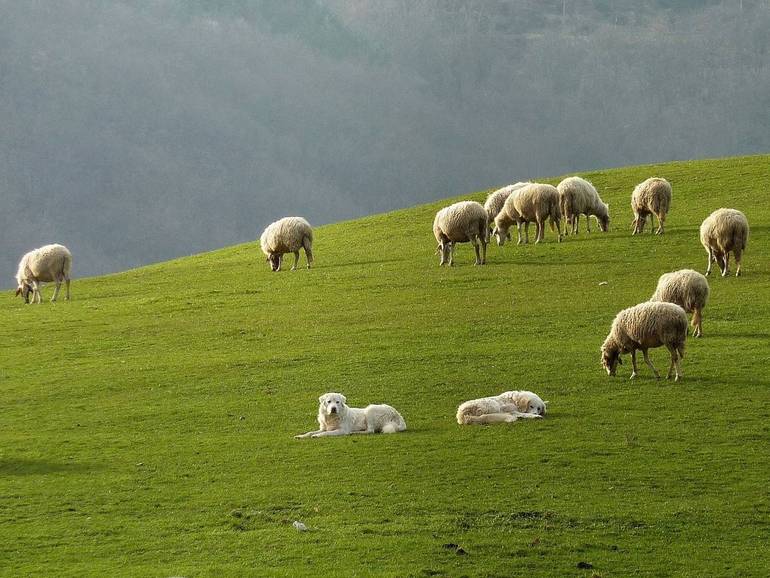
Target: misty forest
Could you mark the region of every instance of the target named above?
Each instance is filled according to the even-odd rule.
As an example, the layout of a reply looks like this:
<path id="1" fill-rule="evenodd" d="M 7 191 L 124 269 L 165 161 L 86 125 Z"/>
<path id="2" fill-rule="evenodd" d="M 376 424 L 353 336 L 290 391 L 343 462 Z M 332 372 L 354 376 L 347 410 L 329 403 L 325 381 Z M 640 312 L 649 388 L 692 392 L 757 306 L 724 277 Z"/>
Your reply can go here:
<path id="1" fill-rule="evenodd" d="M 255 239 L 266 224 L 285 214 L 301 214 L 318 225 L 544 175 L 646 162 L 752 153 L 770 149 L 770 3 L 765 0 L 355 0 L 214 0 L 17 2 L 0 0 L 0 203 L 3 285 L 10 287 L 18 257 L 29 249 L 57 240 L 78 253 L 74 277 L 99 274 Z"/>

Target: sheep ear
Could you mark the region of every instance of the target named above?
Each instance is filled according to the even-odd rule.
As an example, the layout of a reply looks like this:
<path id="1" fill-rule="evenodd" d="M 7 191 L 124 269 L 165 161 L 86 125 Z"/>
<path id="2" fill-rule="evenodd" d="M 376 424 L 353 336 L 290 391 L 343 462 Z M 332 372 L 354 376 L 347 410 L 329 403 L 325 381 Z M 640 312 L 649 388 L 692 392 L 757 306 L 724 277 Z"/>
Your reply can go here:
<path id="1" fill-rule="evenodd" d="M 20 295 L 22 290 L 21 286 L 16 289 L 15 296 L 16 296 Z"/>

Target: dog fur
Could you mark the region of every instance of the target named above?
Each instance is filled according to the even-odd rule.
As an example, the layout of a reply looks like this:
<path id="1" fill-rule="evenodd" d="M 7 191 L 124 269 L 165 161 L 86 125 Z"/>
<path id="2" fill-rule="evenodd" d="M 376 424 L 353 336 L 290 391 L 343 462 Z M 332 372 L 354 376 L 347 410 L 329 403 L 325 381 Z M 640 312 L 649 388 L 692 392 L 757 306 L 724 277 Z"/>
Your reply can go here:
<path id="1" fill-rule="evenodd" d="M 543 401 L 539 396 L 529 391 L 508 391 L 499 395 L 467 401 L 459 406 L 457 412 L 457 422 L 461 425 L 513 422 L 520 418 L 533 419 L 542 418 L 546 412 L 547 401 Z"/>
<path id="2" fill-rule="evenodd" d="M 405 421 L 398 411 L 392 407 L 384 404 L 370 405 L 364 408 L 352 408 L 347 406 L 345 396 L 338 393 L 327 393 L 319 397 L 318 423 L 321 429 L 294 436 L 298 438 L 336 436 L 353 434 L 394 433 L 404 431 L 406 427 Z"/>

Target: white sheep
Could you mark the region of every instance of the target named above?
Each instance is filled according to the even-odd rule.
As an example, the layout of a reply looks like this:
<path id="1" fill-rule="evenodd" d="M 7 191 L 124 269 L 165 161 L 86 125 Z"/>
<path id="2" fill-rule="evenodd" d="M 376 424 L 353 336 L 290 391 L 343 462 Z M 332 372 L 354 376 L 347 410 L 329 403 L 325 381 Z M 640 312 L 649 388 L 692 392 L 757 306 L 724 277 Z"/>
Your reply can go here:
<path id="1" fill-rule="evenodd" d="M 559 194 L 556 188 L 551 185 L 538 183 L 529 183 L 522 187 L 512 192 L 506 200 L 502 209 L 495 220 L 495 228 L 493 232 L 499 245 L 503 245 L 508 235 L 508 230 L 513 223 L 517 224 L 517 243 L 521 245 L 521 225 L 525 225 L 525 243 L 528 243 L 528 227 L 530 222 L 535 222 L 537 226 L 536 244 L 543 239 L 546 220 L 550 220 L 551 228 L 558 231 L 558 241 L 562 239 L 560 226 L 561 218 L 561 212 L 559 204 Z"/>
<path id="2" fill-rule="evenodd" d="M 677 304 L 687 312 L 692 314 L 693 337 L 702 337 L 702 311 L 706 306 L 709 295 L 709 286 L 706 277 L 700 273 L 690 269 L 684 269 L 661 275 L 655 292 L 649 301 L 656 302 L 668 302 Z"/>
<path id="3" fill-rule="evenodd" d="M 29 296 L 32 291 L 32 302 L 41 303 L 42 299 L 40 288 L 40 284 L 46 282 L 56 282 L 56 287 L 51 302 L 55 302 L 58 296 L 62 281 L 66 282 L 66 299 L 70 300 L 70 274 L 72 262 L 71 252 L 64 246 L 59 244 L 50 244 L 28 252 L 21 258 L 16 276 L 17 286 L 16 295 L 21 295 L 26 303 L 30 303 Z"/>
<path id="4" fill-rule="evenodd" d="M 680 305 L 664 302 L 645 302 L 619 312 L 613 321 L 610 332 L 601 347 L 602 357 L 602 365 L 610 376 L 615 376 L 618 364 L 622 364 L 620 354 L 631 353 L 633 369 L 631 379 L 637 376 L 636 350 L 642 349 L 645 361 L 659 380 L 660 376 L 648 357 L 648 349 L 665 345 L 671 354 L 671 363 L 667 377 L 671 378 L 672 370 L 676 372 L 675 382 L 679 380 L 681 373 L 680 361 L 684 356 L 684 350 L 688 329 L 687 315 Z"/>
<path id="5" fill-rule="evenodd" d="M 482 265 L 486 263 L 486 251 L 489 233 L 487 216 L 487 212 L 480 203 L 473 201 L 461 201 L 439 210 L 434 219 L 433 230 L 441 255 L 440 266 L 448 262 L 449 267 L 453 265 L 455 243 L 469 242 L 474 246 L 476 258 L 475 265 Z"/>
<path id="6" fill-rule="evenodd" d="M 510 194 L 526 185 L 531 184 L 528 182 L 517 182 L 517 183 L 503 187 L 489 194 L 484 204 L 484 208 L 487 210 L 488 216 L 488 222 L 491 227 L 495 220 L 495 219 L 502 209 L 506 201 Z"/>
<path id="7" fill-rule="evenodd" d="M 467 401 L 461 404 L 458 408 L 456 416 L 459 425 L 480 424 L 486 424 L 516 421 L 519 418 L 540 418 L 545 415 L 547 402 L 542 400 L 539 396 L 529 391 L 508 391 L 499 395 Z"/>
<path id="8" fill-rule="evenodd" d="M 654 234 L 663 234 L 665 221 L 670 205 L 672 197 L 672 188 L 669 182 L 662 178 L 651 177 L 636 186 L 632 193 L 631 200 L 631 206 L 634 213 L 633 228 L 633 234 L 642 233 L 648 216 L 650 216 L 651 228 L 654 223 L 653 216 L 657 217 L 659 225 Z"/>
<path id="9" fill-rule="evenodd" d="M 587 230 L 590 234 L 590 217 L 594 216 L 597 220 L 598 226 L 602 232 L 608 231 L 610 218 L 608 205 L 602 201 L 595 187 L 588 181 L 580 177 L 574 176 L 563 179 L 557 186 L 560 198 L 560 208 L 567 225 L 571 225 L 572 234 L 578 234 L 580 214 L 586 214 Z M 568 229 L 565 225 L 565 235 L 568 234 Z"/>
<path id="10" fill-rule="evenodd" d="M 737 266 L 736 277 L 741 275 L 741 256 L 746 247 L 749 234 L 749 226 L 745 214 L 738 210 L 725 208 L 719 208 L 704 220 L 700 228 L 700 240 L 708 254 L 708 264 L 706 275 L 710 274 L 713 262 L 718 262 L 723 278 L 729 274 L 729 254 L 731 250 L 734 254 Z"/>
<path id="11" fill-rule="evenodd" d="M 265 228 L 260 238 L 260 245 L 263 252 L 267 257 L 267 261 L 270 265 L 272 271 L 280 271 L 284 253 L 294 253 L 295 260 L 291 270 L 296 270 L 299 259 L 299 249 L 304 248 L 308 268 L 309 270 L 314 260 L 312 251 L 313 231 L 308 221 L 301 217 L 284 217 Z"/>

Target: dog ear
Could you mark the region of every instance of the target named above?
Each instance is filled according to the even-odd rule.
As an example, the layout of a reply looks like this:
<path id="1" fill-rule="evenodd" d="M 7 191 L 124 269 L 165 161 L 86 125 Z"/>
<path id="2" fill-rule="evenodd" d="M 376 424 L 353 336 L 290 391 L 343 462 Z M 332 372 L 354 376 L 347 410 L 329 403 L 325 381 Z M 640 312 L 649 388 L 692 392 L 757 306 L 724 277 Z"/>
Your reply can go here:
<path id="1" fill-rule="evenodd" d="M 324 394 L 320 396 L 319 397 L 318 399 L 319 403 L 323 403 L 324 399 L 326 394 Z"/>
<path id="2" fill-rule="evenodd" d="M 340 396 L 342 404 L 346 404 L 346 397 L 344 395 L 340 394 Z"/>
<path id="3" fill-rule="evenodd" d="M 548 400 L 544 400 L 543 402 L 544 406 L 546 406 L 547 407 L 550 402 Z"/>

